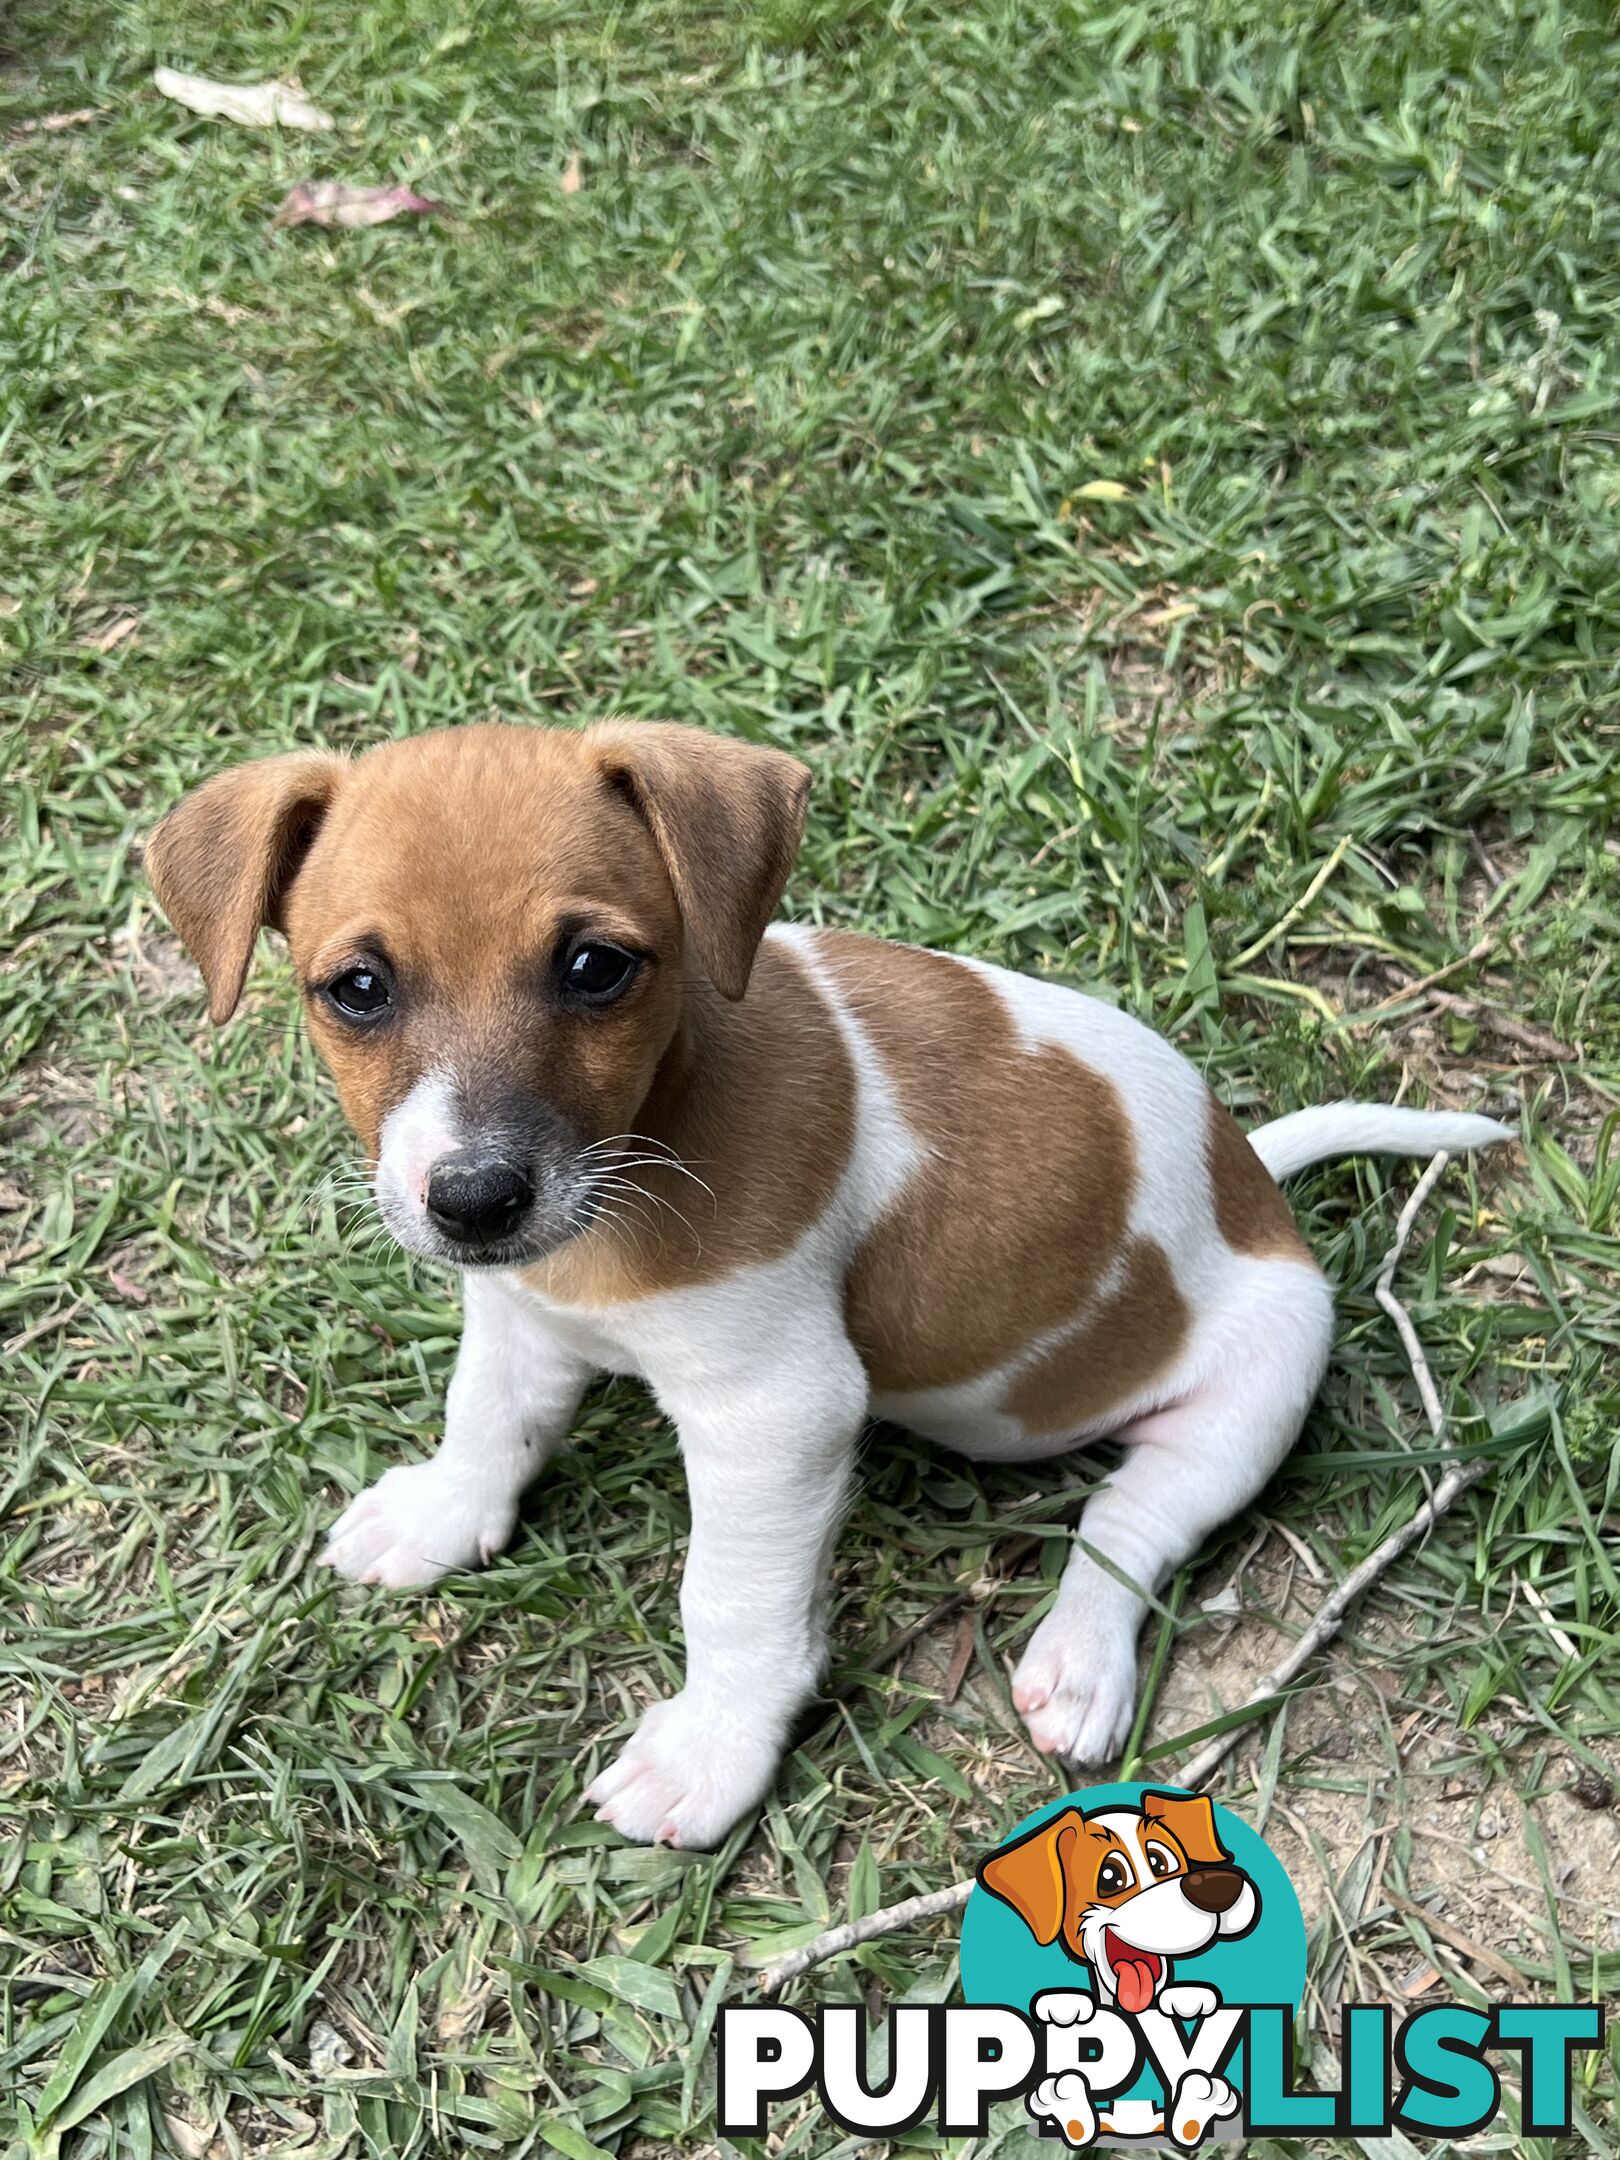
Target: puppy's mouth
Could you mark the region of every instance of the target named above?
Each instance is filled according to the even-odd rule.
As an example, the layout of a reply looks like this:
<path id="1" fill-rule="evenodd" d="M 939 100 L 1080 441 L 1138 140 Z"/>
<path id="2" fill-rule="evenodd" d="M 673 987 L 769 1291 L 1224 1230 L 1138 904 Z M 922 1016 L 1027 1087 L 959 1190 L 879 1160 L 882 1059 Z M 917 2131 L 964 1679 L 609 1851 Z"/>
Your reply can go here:
<path id="1" fill-rule="evenodd" d="M 599 1228 L 635 1244 L 645 1235 L 663 1248 L 666 1216 L 679 1228 L 686 1219 L 665 1197 L 631 1182 L 622 1152 L 599 1153 L 600 1146 L 540 1153 L 514 1146 L 492 1148 L 480 1142 L 439 1155 L 428 1170 L 411 1172 L 391 1165 L 384 1149 L 372 1183 L 380 1218 L 396 1241 L 414 1256 L 462 1270 L 513 1270 L 541 1263 L 573 1240 Z M 663 1158 L 642 1156 L 660 1168 Z"/>
<path id="2" fill-rule="evenodd" d="M 560 1238 L 511 1237 L 471 1247 L 440 1240 L 432 1255 L 460 1269 L 511 1269 L 531 1265 L 549 1256 L 564 1239 Z"/>
<path id="3" fill-rule="evenodd" d="M 505 1234 L 475 1241 L 450 1238 L 419 1214 L 401 1220 L 386 1201 L 379 1201 L 379 1212 L 396 1242 L 414 1256 L 461 1270 L 508 1270 L 532 1265 L 548 1257 L 584 1226 L 583 1221 L 543 1222 L 520 1226 Z"/>
<path id="4" fill-rule="evenodd" d="M 1104 1931 L 1103 1948 L 1120 2007 L 1130 2014 L 1140 2014 L 1151 2006 L 1164 1974 L 1164 1960 L 1158 1954 L 1127 1942 L 1110 1928 Z"/>
<path id="5" fill-rule="evenodd" d="M 416 1193 L 401 1192 L 397 1180 L 379 1174 L 374 1185 L 378 1213 L 397 1243 L 414 1256 L 461 1270 L 508 1270 L 532 1265 L 544 1259 L 589 1225 L 589 1214 L 579 1190 L 554 1191 L 544 1177 L 514 1174 L 504 1194 L 492 1181 L 487 1188 L 449 1186 L 437 1170 Z"/>

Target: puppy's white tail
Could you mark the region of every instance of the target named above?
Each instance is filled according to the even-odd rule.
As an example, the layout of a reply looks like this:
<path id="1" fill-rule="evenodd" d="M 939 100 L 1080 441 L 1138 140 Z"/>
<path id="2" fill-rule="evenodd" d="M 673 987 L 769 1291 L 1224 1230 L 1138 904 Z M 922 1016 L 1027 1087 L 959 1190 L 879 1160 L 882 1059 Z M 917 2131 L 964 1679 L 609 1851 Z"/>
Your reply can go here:
<path id="1" fill-rule="evenodd" d="M 1273 1177 L 1281 1181 L 1309 1165 L 1331 1157 L 1369 1153 L 1428 1155 L 1440 1150 L 1459 1152 L 1496 1145 L 1518 1137 L 1510 1128 L 1481 1115 L 1428 1111 L 1346 1102 L 1310 1108 L 1286 1115 L 1249 1133 L 1249 1143 Z"/>

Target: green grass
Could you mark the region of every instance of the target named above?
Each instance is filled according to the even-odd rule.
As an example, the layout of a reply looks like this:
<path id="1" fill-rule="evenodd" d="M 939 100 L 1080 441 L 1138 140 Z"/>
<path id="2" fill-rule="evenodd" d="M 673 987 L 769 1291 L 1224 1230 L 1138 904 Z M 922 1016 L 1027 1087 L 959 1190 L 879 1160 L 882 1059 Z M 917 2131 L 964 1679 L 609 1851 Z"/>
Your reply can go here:
<path id="1" fill-rule="evenodd" d="M 672 716 L 779 741 L 815 765 L 815 812 L 790 909 L 1094 983 L 1172 1035 L 1249 1117 L 1345 1093 L 1487 1105 L 1525 1122 L 1524 1156 L 1450 1174 L 1401 1279 L 1463 1444 L 1495 1447 L 1496 1472 L 1397 1570 L 1229 1770 L 1227 1789 L 1293 1861 L 1312 1916 L 1313 2021 L 1341 1995 L 1500 1988 L 1415 1902 L 1546 1989 L 1614 1989 L 1611 1777 L 1620 1754 L 1614 1111 L 1620 1107 L 1617 315 L 1620 311 L 1620 40 L 1597 5 L 1217 0 L 1095 11 L 1031 0 L 781 0 L 266 9 L 24 2 L 0 51 L 0 636 L 6 649 L 1 1313 L 11 1437 L 0 1470 L 0 1963 L 0 2128 L 51 2154 L 390 2155 L 714 2149 L 708 2023 L 760 1955 L 845 1912 L 946 1883 L 1058 1783 L 1021 1739 L 1004 1676 L 1052 1584 L 1089 1463 L 983 1474 L 889 1434 L 872 1444 L 836 1584 L 838 1710 L 794 1754 L 767 1809 L 711 1858 L 626 1849 L 577 1806 L 594 1768 L 677 1671 L 683 1504 L 672 1438 L 629 1387 L 600 1395 L 501 1565 L 425 1601 L 338 1590 L 310 1558 L 344 1494 L 433 1439 L 456 1333 L 452 1297 L 322 1197 L 347 1143 L 269 954 L 242 1020 L 216 1042 L 138 878 L 138 836 L 183 787 L 239 755 L 301 741 L 354 743 L 476 717 Z M 1397 1341 L 1370 1294 L 1410 1171 L 1361 1165 L 1314 1174 L 1295 1199 L 1343 1301 L 1335 1366 L 1298 1456 L 1178 1586 L 1142 1747 L 1173 1744 L 1275 1658 L 1278 1637 L 1421 1498 L 1425 1431 Z M 296 74 L 340 129 L 292 139 L 193 120 L 150 88 L 155 63 L 231 78 Z M 365 234 L 266 231 L 284 189 L 309 176 L 411 180 L 454 216 Z M 953 1985 L 951 1937 L 935 1928 L 824 1968 L 800 1996 L 937 1999 Z M 890 1668 L 884 1646 L 974 1583 L 968 1678 L 943 1700 L 958 1616 L 940 1613 Z M 1613 2064 L 1583 2068 L 1579 2151 L 1613 2149 Z M 837 2134 L 806 2114 L 784 2150 L 832 2152 Z M 1237 1576 L 1245 1618 L 1204 1609 Z"/>

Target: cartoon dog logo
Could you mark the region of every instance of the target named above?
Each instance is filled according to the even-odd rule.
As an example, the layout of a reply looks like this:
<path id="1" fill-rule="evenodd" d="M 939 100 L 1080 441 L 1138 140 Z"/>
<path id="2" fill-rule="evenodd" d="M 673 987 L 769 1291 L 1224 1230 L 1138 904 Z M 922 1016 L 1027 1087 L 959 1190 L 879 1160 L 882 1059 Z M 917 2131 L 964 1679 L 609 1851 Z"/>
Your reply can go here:
<path id="1" fill-rule="evenodd" d="M 1070 1959 L 1090 1969 L 1093 1993 L 1048 1991 L 1035 1997 L 1031 2010 L 1047 2026 L 1088 2026 L 1099 2008 L 1116 2009 L 1136 2019 L 1154 2011 L 1175 2019 L 1200 2020 L 1221 2008 L 1219 1992 L 1205 1985 L 1173 1983 L 1173 1960 L 1199 1955 L 1219 1940 L 1245 1936 L 1256 1924 L 1261 1906 L 1255 1886 L 1220 1842 L 1209 1798 L 1145 1790 L 1137 1806 L 1108 1806 L 1087 1813 L 1072 1806 L 987 1858 L 976 1872 L 983 1888 L 1018 1913 L 1043 1948 L 1057 1941 Z M 1167 2116 L 1139 2101 L 1120 2101 L 1111 2114 L 1094 2111 L 1085 2072 L 1077 2066 L 1045 2081 L 1030 2098 L 1031 2113 L 1049 2118 L 1071 2145 L 1088 2144 L 1098 2131 L 1142 2135 L 1168 2128 L 1178 2144 L 1198 2143 L 1214 2120 L 1237 2113 L 1239 2097 L 1223 2079 L 1190 2070 L 1179 2083 Z"/>

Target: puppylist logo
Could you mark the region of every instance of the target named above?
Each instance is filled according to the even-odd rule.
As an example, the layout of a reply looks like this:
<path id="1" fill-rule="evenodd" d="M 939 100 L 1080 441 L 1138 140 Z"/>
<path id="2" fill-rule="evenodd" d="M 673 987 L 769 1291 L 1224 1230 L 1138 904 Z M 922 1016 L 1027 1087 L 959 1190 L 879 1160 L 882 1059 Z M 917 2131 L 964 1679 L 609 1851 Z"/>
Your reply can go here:
<path id="1" fill-rule="evenodd" d="M 1030 2017 L 1044 2029 L 1043 2075 L 1025 2099 L 1035 2128 L 1081 2151 L 1099 2140 L 1170 2139 L 1187 2150 L 1237 2127 L 1243 2106 L 1236 2060 L 1245 2007 L 1288 1990 L 1290 2019 L 1305 1977 L 1305 1931 L 1292 1886 L 1257 1836 L 1224 1829 L 1209 1798 L 1160 1789 L 1093 1790 L 1040 1815 L 979 1866 L 978 1885 L 1013 1921 L 987 1907 L 964 1922 L 964 1990 L 1025 1992 Z"/>
<path id="2" fill-rule="evenodd" d="M 1282 1866 L 1255 1832 L 1204 1795 L 1135 1785 L 1090 1789 L 1035 1815 L 981 1864 L 963 1926 L 963 1993 L 1023 2007 L 1041 2034 L 1039 2077 L 1025 2095 L 1033 2129 L 1080 2151 L 1097 2144 L 1170 2143 L 1185 2150 L 1247 2130 L 1248 2030 L 1253 2014 L 1272 2015 L 1288 2047 L 1306 1972 L 1306 1933 L 1297 1898 Z"/>
<path id="3" fill-rule="evenodd" d="M 718 2129 L 728 2136 L 764 2136 L 770 2109 L 816 2088 L 823 2108 L 842 2128 L 866 2136 L 897 2136 L 932 2114 L 943 2135 L 984 2135 L 993 2103 L 1021 2096 L 1034 2133 L 1074 2150 L 1147 2148 L 1182 2152 L 1241 2136 L 1460 2137 L 1485 2129 L 1502 2111 L 1502 2059 L 1514 2063 L 1521 2133 L 1541 2138 L 1572 2131 L 1574 2057 L 1602 2043 L 1602 2012 L 1596 2004 L 1429 2005 L 1397 2021 L 1388 2005 L 1350 2004 L 1341 2012 L 1336 2090 L 1296 2090 L 1292 2039 L 1306 1974 L 1306 1933 L 1297 1897 L 1281 1863 L 1249 1825 L 1203 1795 L 1134 1783 L 1086 1789 L 1035 1813 L 982 1862 L 963 1917 L 960 2006 L 899 2006 L 869 2041 L 859 2008 L 830 2004 L 811 2014 L 779 2006 L 728 2006 L 720 2011 Z"/>

